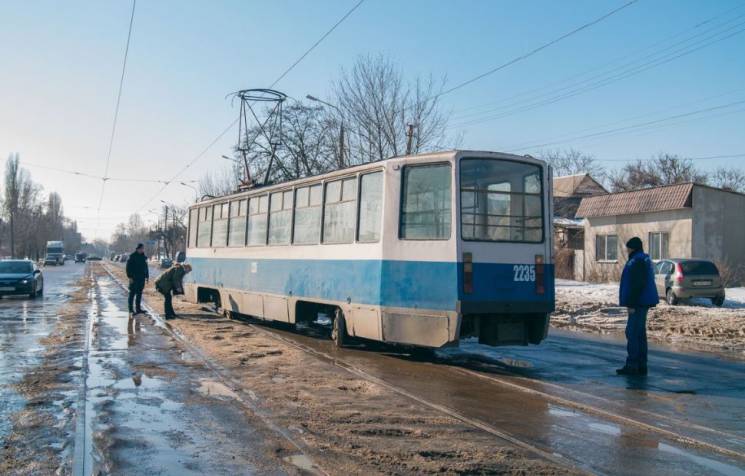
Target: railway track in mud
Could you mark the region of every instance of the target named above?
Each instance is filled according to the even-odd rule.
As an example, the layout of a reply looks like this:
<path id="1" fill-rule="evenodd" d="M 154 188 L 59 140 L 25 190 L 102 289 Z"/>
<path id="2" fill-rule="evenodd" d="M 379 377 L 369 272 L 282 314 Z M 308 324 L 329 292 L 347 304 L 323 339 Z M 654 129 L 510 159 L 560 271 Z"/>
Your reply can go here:
<path id="1" fill-rule="evenodd" d="M 485 363 L 481 359 L 469 368 L 447 359 L 438 359 L 435 365 L 444 369 L 449 373 L 462 375 L 525 394 L 606 421 L 635 428 L 639 432 L 695 449 L 718 455 L 737 462 L 738 468 L 745 464 L 745 453 L 670 428 L 683 428 L 695 433 L 745 444 L 739 435 L 636 408 L 631 412 L 659 422 L 660 426 L 610 410 L 601 406 L 618 406 L 616 402 L 554 383 L 539 382 L 544 386 L 567 395 L 562 396 L 536 389 L 531 380 L 514 373 L 504 372 L 503 376 L 490 373 L 483 368 Z M 300 333 L 291 332 L 268 325 L 262 325 L 260 321 L 242 318 L 235 320 L 249 326 L 256 331 L 270 338 L 295 348 L 309 355 L 327 362 L 371 383 L 378 385 L 421 405 L 458 420 L 465 424 L 529 452 L 534 455 L 578 473 L 603 474 L 602 470 L 570 454 L 558 453 L 538 442 L 517 436 L 482 419 L 437 402 L 365 369 L 345 356 L 343 351 L 327 350 L 329 343 Z M 167 324 L 158 313 L 148 306 L 151 316 L 189 352 L 196 356 L 209 368 L 221 382 L 241 397 L 241 402 L 252 412 L 258 415 L 273 430 L 281 435 L 306 456 L 310 451 L 302 443 L 285 430 L 271 421 L 271 417 L 253 404 L 249 392 L 236 380 L 227 375 L 227 371 L 207 357 L 184 336 Z M 106 272 L 126 291 L 126 286 L 104 265 Z M 588 400 L 596 401 L 599 405 L 588 404 Z M 392 359 L 398 357 L 385 356 Z"/>
<path id="2" fill-rule="evenodd" d="M 171 336 L 183 350 L 192 356 L 194 360 L 202 364 L 212 373 L 216 380 L 233 392 L 234 396 L 240 404 L 263 422 L 267 428 L 289 443 L 305 460 L 303 467 L 312 474 L 329 475 L 319 465 L 313 462 L 310 451 L 302 441 L 296 438 L 288 431 L 275 423 L 268 414 L 252 402 L 256 398 L 238 382 L 229 376 L 224 368 L 210 359 L 187 339 L 166 322 L 164 318 L 143 299 L 142 307 L 163 331 Z M 102 263 L 102 267 L 108 275 L 123 291 L 127 292 L 128 288 L 106 265 Z M 81 458 L 88 456 L 81 454 Z"/>

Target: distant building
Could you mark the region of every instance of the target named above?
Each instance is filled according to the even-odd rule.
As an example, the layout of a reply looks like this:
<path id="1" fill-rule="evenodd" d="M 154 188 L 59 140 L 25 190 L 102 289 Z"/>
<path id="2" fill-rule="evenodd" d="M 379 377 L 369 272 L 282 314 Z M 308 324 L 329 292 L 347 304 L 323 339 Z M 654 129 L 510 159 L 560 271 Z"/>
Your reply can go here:
<path id="1" fill-rule="evenodd" d="M 575 216 L 584 219 L 584 277 L 591 280 L 617 280 L 625 261 L 625 242 L 633 236 L 639 236 L 652 259 L 675 258 L 701 258 L 727 265 L 733 269 L 740 268 L 745 264 L 745 195 L 694 183 L 679 184 L 583 198 Z"/>
<path id="2" fill-rule="evenodd" d="M 583 235 L 584 231 L 583 221 L 574 217 L 583 197 L 609 193 L 602 185 L 588 174 L 578 174 L 576 175 L 555 177 L 552 184 L 554 201 L 553 211 L 554 223 L 555 243 L 558 248 L 582 249 L 584 245 Z"/>

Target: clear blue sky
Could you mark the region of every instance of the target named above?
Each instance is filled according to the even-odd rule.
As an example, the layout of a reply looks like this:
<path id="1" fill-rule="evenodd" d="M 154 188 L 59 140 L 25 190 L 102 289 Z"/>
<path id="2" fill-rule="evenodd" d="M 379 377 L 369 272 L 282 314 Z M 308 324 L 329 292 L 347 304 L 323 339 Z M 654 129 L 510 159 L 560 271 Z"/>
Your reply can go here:
<path id="1" fill-rule="evenodd" d="M 201 150 L 238 115 L 224 95 L 241 88 L 267 86 L 356 2 L 352 1 L 138 1 L 117 131 L 109 176 L 167 179 Z M 17 1 L 0 3 L 0 158 L 19 151 L 23 162 L 103 174 L 131 5 L 130 1 L 90 2 Z M 446 76 L 451 86 L 526 52 L 624 3 L 620 1 L 486 1 L 368 0 L 276 87 L 295 97 L 328 95 L 330 82 L 359 55 L 383 53 L 399 63 L 407 76 L 424 75 Z M 462 147 L 511 151 L 517 148 L 658 119 L 745 99 L 745 32 L 639 74 L 555 103 L 452 130 L 463 133 Z M 614 67 L 653 52 L 713 27 L 733 33 L 745 27 L 745 1 L 642 0 L 620 13 L 528 59 L 442 98 L 454 125 L 487 116 L 462 116 L 487 109 L 526 91 L 562 86 L 567 78 L 586 79 L 589 71 Z M 644 157 L 663 151 L 696 157 L 745 152 L 745 103 L 698 116 L 686 116 L 672 126 L 564 142 L 556 147 L 572 147 L 605 159 Z M 60 191 L 67 214 L 79 219 L 86 236 L 93 237 L 100 181 L 27 166 L 46 191 Z M 108 183 L 99 234 L 107 238 L 114 227 L 158 189 L 158 184 Z M 195 180 L 207 170 L 226 166 L 220 155 L 229 152 L 236 135 L 231 132 L 182 178 Z M 186 201 L 194 195 L 188 188 L 173 185 L 145 208 L 159 207 L 159 200 Z M 700 161 L 702 168 L 745 163 L 744 158 Z M 716 21 L 696 27 L 699 22 L 719 15 Z"/>

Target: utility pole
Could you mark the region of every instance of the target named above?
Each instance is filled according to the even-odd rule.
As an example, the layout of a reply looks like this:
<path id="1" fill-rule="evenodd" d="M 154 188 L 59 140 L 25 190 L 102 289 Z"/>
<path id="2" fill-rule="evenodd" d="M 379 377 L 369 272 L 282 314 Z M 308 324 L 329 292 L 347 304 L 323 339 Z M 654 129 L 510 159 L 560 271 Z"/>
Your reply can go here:
<path id="1" fill-rule="evenodd" d="M 414 124 L 408 124 L 407 127 L 407 133 L 406 131 L 407 140 L 406 155 L 411 155 L 412 151 L 413 139 L 414 128 Z"/>
<path id="2" fill-rule="evenodd" d="M 338 112 L 340 120 L 339 148 L 339 157 L 338 168 L 340 169 L 346 166 L 345 157 L 345 152 L 344 139 L 345 133 L 344 116 L 340 108 L 332 104 L 322 100 L 314 96 L 310 95 L 306 95 L 306 98 L 312 101 L 317 102 L 332 108 Z"/>

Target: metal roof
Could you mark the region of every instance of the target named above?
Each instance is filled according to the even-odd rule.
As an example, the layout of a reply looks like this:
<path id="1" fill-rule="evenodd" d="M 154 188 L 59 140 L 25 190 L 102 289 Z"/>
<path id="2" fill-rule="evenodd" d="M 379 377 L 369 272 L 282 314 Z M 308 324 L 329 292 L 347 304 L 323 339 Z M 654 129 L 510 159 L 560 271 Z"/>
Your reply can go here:
<path id="1" fill-rule="evenodd" d="M 626 192 L 614 193 L 583 198 L 581 203 L 576 213 L 576 217 L 595 217 L 625 215 L 688 208 L 692 206 L 691 194 L 694 183 L 682 183 L 673 185 L 650 188 Z"/>

